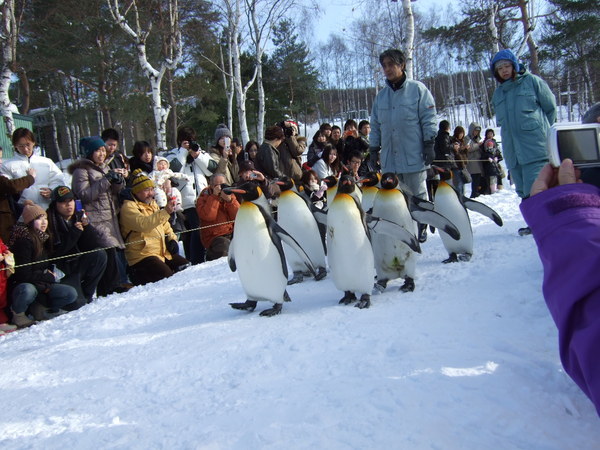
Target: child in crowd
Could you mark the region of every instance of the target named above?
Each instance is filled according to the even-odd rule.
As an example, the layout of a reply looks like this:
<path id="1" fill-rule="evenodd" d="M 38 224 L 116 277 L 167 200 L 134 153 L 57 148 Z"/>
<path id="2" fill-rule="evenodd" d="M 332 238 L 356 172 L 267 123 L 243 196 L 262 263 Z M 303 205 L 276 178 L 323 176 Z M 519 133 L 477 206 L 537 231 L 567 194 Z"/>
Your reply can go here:
<path id="1" fill-rule="evenodd" d="M 149 174 L 149 178 L 155 183 L 155 199 L 160 208 L 164 208 L 169 197 L 176 197 L 176 211 L 182 211 L 181 203 L 182 199 L 179 187 L 182 187 L 191 180 L 186 174 L 178 172 L 176 173 L 169 169 L 169 163 L 167 159 L 158 155 L 155 159 L 154 170 Z"/>
<path id="2" fill-rule="evenodd" d="M 503 159 L 497 142 L 494 138 L 495 134 L 492 129 L 487 129 L 485 133 L 485 139 L 482 146 L 482 151 L 483 159 L 487 159 L 488 161 L 484 163 L 484 169 L 489 180 L 490 192 L 492 194 L 496 193 L 499 178 L 501 178 L 502 172 L 499 163 Z"/>
<path id="3" fill-rule="evenodd" d="M 317 208 L 321 210 L 325 208 L 326 204 L 326 198 L 325 193 L 327 189 L 327 185 L 323 182 L 319 182 L 319 178 L 317 174 L 314 170 L 304 171 L 301 180 L 301 187 L 311 203 Z"/>

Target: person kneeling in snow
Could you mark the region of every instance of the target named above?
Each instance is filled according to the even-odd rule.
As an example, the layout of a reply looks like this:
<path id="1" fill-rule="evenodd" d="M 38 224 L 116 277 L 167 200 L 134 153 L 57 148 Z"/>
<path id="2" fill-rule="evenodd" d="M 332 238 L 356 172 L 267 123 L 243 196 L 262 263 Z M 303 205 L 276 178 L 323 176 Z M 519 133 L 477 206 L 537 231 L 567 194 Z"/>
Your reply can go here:
<path id="1" fill-rule="evenodd" d="M 176 236 L 169 223 L 170 217 L 176 207 L 175 202 L 172 198 L 166 204 L 164 209 L 160 209 L 154 198 L 154 183 L 146 175 L 140 174 L 131 181 L 130 198 L 125 199 L 121 209 L 120 218 L 120 228 L 126 244 L 125 256 L 129 265 L 129 275 L 133 285 L 141 285 L 166 278 L 184 269 L 190 265 L 189 261 L 178 254 L 179 248 Z"/>

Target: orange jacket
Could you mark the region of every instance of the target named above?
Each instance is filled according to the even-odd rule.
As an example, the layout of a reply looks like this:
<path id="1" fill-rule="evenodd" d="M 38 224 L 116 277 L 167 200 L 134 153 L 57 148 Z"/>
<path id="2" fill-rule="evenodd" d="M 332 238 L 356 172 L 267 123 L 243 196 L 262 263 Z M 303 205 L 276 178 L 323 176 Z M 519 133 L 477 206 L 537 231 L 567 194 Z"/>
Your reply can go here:
<path id="1" fill-rule="evenodd" d="M 232 197 L 232 202 L 224 202 L 220 197 L 212 194 L 211 188 L 205 188 L 197 199 L 196 206 L 202 229 L 200 230 L 201 240 L 205 248 L 208 248 L 212 242 L 216 237 L 232 234 L 233 230 L 233 223 L 226 223 L 234 220 L 240 206 L 234 194 Z"/>

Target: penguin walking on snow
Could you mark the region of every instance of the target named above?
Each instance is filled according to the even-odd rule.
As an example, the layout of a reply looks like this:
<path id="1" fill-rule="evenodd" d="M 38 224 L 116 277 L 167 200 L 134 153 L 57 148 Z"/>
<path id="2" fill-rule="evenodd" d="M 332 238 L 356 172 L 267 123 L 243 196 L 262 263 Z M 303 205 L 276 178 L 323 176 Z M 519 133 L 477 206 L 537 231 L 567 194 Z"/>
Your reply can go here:
<path id="1" fill-rule="evenodd" d="M 286 290 L 288 274 L 286 261 L 282 245 L 282 241 L 303 257 L 305 266 L 315 275 L 315 270 L 310 259 L 296 241 L 274 221 L 270 215 L 260 204 L 261 189 L 254 183 L 248 182 L 237 188 L 225 188 L 226 192 L 240 194 L 243 200 L 237 213 L 234 225 L 234 234 L 229 249 L 228 260 L 231 271 L 237 271 L 243 288 L 247 297 L 247 301 L 242 303 L 229 303 L 235 309 L 253 311 L 259 301 L 269 301 L 273 303 L 273 307 L 261 312 L 260 316 L 271 316 L 281 313 L 283 301 L 291 301 Z"/>
<path id="2" fill-rule="evenodd" d="M 417 222 L 421 223 L 432 224 L 443 229 L 456 240 L 461 236 L 458 230 L 444 217 L 433 210 L 434 207 L 432 203 L 414 197 L 400 190 L 398 176 L 394 173 L 386 173 L 381 176 L 381 187 L 377 193 L 373 202 L 372 215 L 399 224 L 416 237 L 417 229 Z M 404 283 L 399 290 L 403 292 L 411 292 L 415 290 L 416 252 L 403 242 L 395 237 L 381 233 L 375 233 L 372 237 L 373 248 L 377 278 L 375 285 L 376 291 L 383 292 L 387 286 L 388 281 L 397 278 L 404 278 Z"/>
<path id="3" fill-rule="evenodd" d="M 448 218 L 460 230 L 460 239 L 456 240 L 452 239 L 444 230 L 440 229 L 440 235 L 444 245 L 450 256 L 441 262 L 446 263 L 461 261 L 469 261 L 473 253 L 473 233 L 467 209 L 477 212 L 491 219 L 499 226 L 503 225 L 501 217 L 491 208 L 484 204 L 467 197 L 461 194 L 452 186 L 445 181 L 440 181 L 439 185 L 435 193 L 434 202 L 434 210 Z"/>
<path id="4" fill-rule="evenodd" d="M 391 234 L 404 241 L 417 252 L 420 248 L 414 236 L 398 224 L 371 216 L 368 222 L 359 200 L 355 194 L 356 187 L 352 177 L 344 174 L 339 181 L 337 194 L 329 206 L 327 214 L 327 243 L 330 272 L 336 287 L 344 292 L 344 296 L 338 303 L 347 305 L 357 301 L 356 293 L 361 295 L 355 306 L 362 309 L 370 307 L 370 293 L 372 289 L 375 273 L 374 258 L 371 242 L 371 232 Z"/>
<path id="5" fill-rule="evenodd" d="M 278 212 L 277 223 L 292 236 L 305 251 L 317 270 L 315 280 L 322 280 L 326 275 L 326 249 L 321 237 L 317 222 L 310 208 L 310 203 L 294 190 L 294 181 L 287 177 L 283 177 L 277 183 L 282 191 L 278 203 Z M 301 283 L 306 272 L 310 275 L 302 257 L 284 242 L 284 248 L 287 260 L 293 271 L 293 277 L 287 284 Z"/>

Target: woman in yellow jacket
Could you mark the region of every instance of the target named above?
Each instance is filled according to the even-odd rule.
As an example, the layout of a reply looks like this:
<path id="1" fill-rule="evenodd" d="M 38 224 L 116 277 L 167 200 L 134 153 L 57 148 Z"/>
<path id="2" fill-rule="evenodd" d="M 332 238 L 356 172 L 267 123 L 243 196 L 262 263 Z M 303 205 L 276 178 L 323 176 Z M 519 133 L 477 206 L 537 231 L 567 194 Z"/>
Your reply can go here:
<path id="1" fill-rule="evenodd" d="M 125 254 L 129 267 L 129 275 L 133 285 L 141 285 L 166 278 L 188 267 L 190 263 L 177 253 L 179 248 L 177 238 L 169 223 L 170 214 L 175 210 L 175 202 L 170 199 L 164 209 L 160 209 L 154 199 L 154 183 L 146 176 L 141 174 L 132 177 L 131 188 L 131 198 L 125 200 L 122 206 L 120 216 L 120 228 L 126 244 Z"/>

